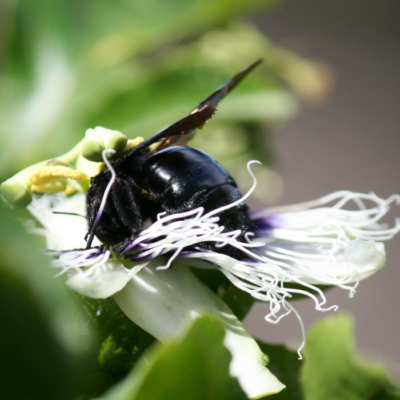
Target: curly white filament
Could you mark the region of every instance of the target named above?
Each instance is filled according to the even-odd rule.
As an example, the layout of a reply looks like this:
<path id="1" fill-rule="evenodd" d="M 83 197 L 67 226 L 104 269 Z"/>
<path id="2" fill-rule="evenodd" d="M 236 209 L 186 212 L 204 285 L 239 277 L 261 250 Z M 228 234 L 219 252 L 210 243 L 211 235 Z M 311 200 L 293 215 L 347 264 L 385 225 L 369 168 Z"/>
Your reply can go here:
<path id="1" fill-rule="evenodd" d="M 78 274 L 84 272 L 96 277 L 115 263 L 122 272 L 117 277 L 123 282 L 110 289 L 107 293 L 119 288 L 147 261 L 162 255 L 168 255 L 168 263 L 156 269 L 168 269 L 177 257 L 191 259 L 189 265 L 201 264 L 217 268 L 236 286 L 258 299 L 270 303 L 270 313 L 265 317 L 268 322 L 276 323 L 286 315 L 292 312 L 297 316 L 304 337 L 304 327 L 300 317 L 288 301 L 296 294 L 302 294 L 312 299 L 318 311 L 337 310 L 336 306 L 326 307 L 326 296 L 316 285 L 321 284 L 338 286 L 349 291 L 349 295 L 353 296 L 359 280 L 367 277 L 383 266 L 385 262 L 384 245 L 376 240 L 388 240 L 400 231 L 400 219 L 395 219 L 394 227 L 379 223 L 380 219 L 387 214 L 393 203 L 400 204 L 400 196 L 395 195 L 383 200 L 374 194 L 365 194 L 346 191 L 337 192 L 314 201 L 293 206 L 281 207 L 279 213 L 271 214 L 270 210 L 250 214 L 257 228 L 252 232 L 246 232 L 244 241 L 239 241 L 240 229 L 225 233 L 225 227 L 219 224 L 218 214 L 236 206 L 247 199 L 256 184 L 256 180 L 250 169 L 251 161 L 247 166 L 254 182 L 249 192 L 238 201 L 204 214 L 203 208 L 170 215 L 161 212 L 153 224 L 138 234 L 118 257 L 128 259 L 119 261 L 99 248 L 73 251 L 54 254 L 59 257 L 54 264 L 63 273 Z M 196 247 L 198 243 L 215 242 L 217 247 L 232 246 L 244 255 L 240 260 L 218 252 Z M 107 192 L 103 197 L 98 214 L 102 214 L 113 179 L 109 182 Z M 290 282 L 300 284 L 300 288 L 293 289 L 287 286 Z M 121 270 L 125 262 L 130 272 Z M 356 207 L 348 208 L 351 201 Z M 330 208 L 327 203 L 334 203 Z"/>
<path id="2" fill-rule="evenodd" d="M 109 193 L 116 179 L 116 174 L 114 169 L 108 159 L 106 154 L 114 154 L 117 152 L 112 149 L 105 149 L 102 153 L 102 157 L 104 162 L 109 170 L 111 174 L 111 178 L 104 192 L 102 200 L 99 208 L 94 222 L 90 230 L 90 234 L 87 243 L 87 249 L 90 249 L 98 225 L 100 221 L 102 215 L 107 201 Z"/>
<path id="3" fill-rule="evenodd" d="M 252 160 L 247 163 L 247 169 L 253 180 L 253 184 L 252 186 L 244 196 L 238 200 L 225 206 L 216 209 L 208 213 L 204 216 L 205 218 L 210 217 L 216 214 L 220 214 L 222 212 L 226 210 L 234 207 L 245 202 L 250 195 L 252 194 L 255 189 L 257 185 L 257 181 L 256 177 L 252 171 L 250 167 L 252 164 L 256 164 L 260 165 L 262 164 L 260 161 L 256 160 Z"/>

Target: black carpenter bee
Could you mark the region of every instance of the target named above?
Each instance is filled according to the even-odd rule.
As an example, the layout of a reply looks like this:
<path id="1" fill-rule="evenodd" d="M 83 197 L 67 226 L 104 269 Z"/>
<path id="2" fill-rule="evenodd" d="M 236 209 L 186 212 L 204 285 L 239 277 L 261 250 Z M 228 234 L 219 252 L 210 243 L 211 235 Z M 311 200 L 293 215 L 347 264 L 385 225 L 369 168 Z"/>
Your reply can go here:
<path id="1" fill-rule="evenodd" d="M 106 170 L 91 179 L 91 185 L 87 193 L 86 208 L 88 225 L 87 248 L 89 248 L 95 235 L 106 245 L 111 245 L 116 252 L 121 252 L 136 235 L 143 230 L 145 221 L 149 219 L 154 221 L 160 212 L 171 214 L 187 211 L 203 206 L 205 213 L 234 202 L 242 197 L 233 178 L 212 157 L 197 149 L 185 146 L 186 142 L 191 139 L 195 130 L 202 127 L 215 113 L 217 104 L 251 71 L 260 64 L 261 60 L 257 60 L 225 83 L 199 104 L 190 114 L 144 141 L 135 147 L 116 157 L 111 163 L 117 177 L 109 193 L 103 212 L 99 215 L 99 209 L 106 188 L 111 178 L 111 172 Z M 219 223 L 225 227 L 225 231 L 240 230 L 241 234 L 238 239 L 243 240 L 245 234 L 253 227 L 247 204 L 242 203 L 221 213 Z M 217 249 L 218 252 L 233 255 L 237 250 L 224 248 Z M 197 245 L 201 248 L 216 249 L 212 242 Z M 150 150 L 149 146 L 159 141 L 155 149 Z"/>

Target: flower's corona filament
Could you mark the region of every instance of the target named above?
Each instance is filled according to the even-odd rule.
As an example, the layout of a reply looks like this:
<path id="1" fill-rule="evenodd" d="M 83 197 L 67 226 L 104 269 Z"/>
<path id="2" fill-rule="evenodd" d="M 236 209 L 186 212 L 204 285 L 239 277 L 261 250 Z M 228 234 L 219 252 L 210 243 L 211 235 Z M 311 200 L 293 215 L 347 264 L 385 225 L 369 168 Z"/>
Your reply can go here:
<path id="1" fill-rule="evenodd" d="M 384 265 L 385 261 L 384 245 L 378 241 L 391 239 L 400 229 L 400 220 L 396 219 L 393 227 L 379 223 L 393 204 L 400 204 L 400 196 L 394 195 L 385 200 L 375 195 L 340 191 L 310 202 L 251 213 L 251 217 L 256 227 L 253 231 L 244 233 L 244 241 L 239 241 L 240 230 L 226 232 L 225 227 L 219 224 L 219 214 L 244 202 L 255 188 L 257 181 L 249 166 L 257 161 L 249 161 L 247 168 L 254 181 L 251 189 L 240 200 L 207 213 L 201 207 L 196 209 L 170 215 L 163 213 L 158 214 L 156 221 L 137 235 L 118 255 L 101 248 L 92 248 L 52 253 L 56 258 L 53 265 L 61 270 L 59 275 L 67 273 L 69 277 L 82 273 L 96 279 L 103 271 L 109 273 L 110 269 L 116 269 L 122 282 L 115 286 L 120 289 L 126 280 L 141 269 L 146 262 L 160 256 L 168 256 L 168 262 L 156 269 L 168 269 L 177 258 L 186 258 L 189 265 L 194 264 L 218 269 L 236 286 L 255 298 L 270 303 L 270 313 L 264 318 L 274 324 L 292 311 L 299 320 L 303 338 L 299 353 L 304 344 L 304 327 L 300 317 L 289 301 L 297 293 L 313 299 L 316 309 L 320 311 L 336 310 L 337 306 L 325 306 L 327 301 L 323 291 L 315 285 L 335 285 L 347 290 L 352 298 L 360 279 L 366 278 Z M 96 227 L 106 204 L 108 194 L 115 180 L 115 172 L 107 158 L 105 149 L 103 158 L 111 173 L 111 178 L 103 197 L 88 243 L 93 239 Z M 240 259 L 195 246 L 205 242 L 213 242 L 217 247 L 232 246 L 243 254 Z M 40 201 L 35 199 L 30 209 L 42 224 L 47 237 L 46 228 L 53 227 L 42 214 L 38 205 Z M 287 285 L 296 283 L 296 287 Z"/>
<path id="2" fill-rule="evenodd" d="M 247 169 L 249 173 L 253 180 L 253 184 L 252 186 L 244 196 L 238 200 L 232 203 L 214 210 L 205 215 L 205 217 L 209 217 L 216 214 L 219 214 L 226 210 L 234 207 L 245 202 L 247 199 L 252 194 L 255 189 L 257 184 L 257 180 L 255 175 L 254 174 L 251 170 L 250 166 L 253 164 L 257 164 L 261 165 L 261 162 L 257 160 L 252 160 L 247 163 Z"/>

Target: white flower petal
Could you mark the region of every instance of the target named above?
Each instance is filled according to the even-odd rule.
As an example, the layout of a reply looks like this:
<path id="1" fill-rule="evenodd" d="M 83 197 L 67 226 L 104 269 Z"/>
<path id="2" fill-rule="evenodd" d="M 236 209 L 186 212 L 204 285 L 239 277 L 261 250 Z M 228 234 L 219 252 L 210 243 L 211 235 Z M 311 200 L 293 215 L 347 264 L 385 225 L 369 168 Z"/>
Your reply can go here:
<path id="1" fill-rule="evenodd" d="M 345 256 L 352 264 L 356 266 L 360 279 L 366 278 L 384 266 L 386 261 L 385 248 L 383 242 L 365 241 L 361 239 L 355 239 L 349 243 L 345 251 Z"/>
<path id="2" fill-rule="evenodd" d="M 140 326 L 158 339 L 162 341 L 179 334 L 188 318 L 195 318 L 203 312 L 215 312 L 225 325 L 226 335 L 224 343 L 231 353 L 233 357 L 230 367 L 231 375 L 237 377 L 242 388 L 250 398 L 258 398 L 281 391 L 284 387 L 270 371 L 264 366 L 265 357 L 256 343 L 222 300 L 221 300 L 197 279 L 185 265 L 174 264 L 173 268 L 163 271 L 157 269 L 157 264 L 154 260 L 150 265 L 144 268 L 128 282 L 124 289 L 114 295 L 114 299 L 127 316 Z"/>
<path id="3" fill-rule="evenodd" d="M 74 275 L 67 279 L 66 284 L 68 286 L 72 289 L 88 297 L 97 299 L 110 297 L 125 287 L 125 286 L 131 278 L 131 274 L 129 272 L 122 264 L 114 262 L 108 262 L 102 267 L 104 267 L 102 272 L 94 274 L 88 274 L 84 272 L 74 274 Z"/>
<path id="4" fill-rule="evenodd" d="M 232 359 L 230 366 L 230 372 L 231 376 L 236 377 L 244 391 L 250 399 L 255 399 L 279 392 L 286 387 L 264 366 L 266 361 L 265 357 L 254 339 L 246 332 L 238 333 L 228 328 L 226 334 L 224 341 L 225 345 L 231 353 Z"/>
<path id="5" fill-rule="evenodd" d="M 85 195 L 81 193 L 77 193 L 69 198 L 62 193 L 54 195 L 44 195 L 40 197 L 34 197 L 32 202 L 28 208 L 32 215 L 36 218 L 43 228 L 42 230 L 36 230 L 37 233 L 42 233 L 46 238 L 47 248 L 54 250 L 68 250 L 87 247 L 84 239 L 87 232 L 87 226 L 85 206 Z M 53 212 L 72 213 L 77 215 L 61 214 L 56 214 Z M 93 245 L 94 246 L 99 244 L 97 238 Z"/>

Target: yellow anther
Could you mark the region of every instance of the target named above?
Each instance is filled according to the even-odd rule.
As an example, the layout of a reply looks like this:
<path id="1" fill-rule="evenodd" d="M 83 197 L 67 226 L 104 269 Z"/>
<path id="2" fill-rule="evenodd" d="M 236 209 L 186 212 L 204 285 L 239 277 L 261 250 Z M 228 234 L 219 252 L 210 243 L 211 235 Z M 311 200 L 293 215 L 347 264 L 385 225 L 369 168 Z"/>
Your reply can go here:
<path id="1" fill-rule="evenodd" d="M 46 167 L 39 168 L 26 177 L 26 183 L 29 185 L 43 186 L 46 185 L 51 184 L 59 180 L 64 180 L 68 179 L 77 181 L 81 181 L 88 178 L 86 174 L 81 171 L 75 170 L 71 168 L 63 166 L 48 166 Z"/>
<path id="2" fill-rule="evenodd" d="M 53 184 L 43 185 L 32 185 L 31 189 L 33 192 L 40 193 L 56 193 L 65 191 L 67 187 L 65 183 L 59 182 L 54 182 Z"/>
<path id="3" fill-rule="evenodd" d="M 67 196 L 69 196 L 78 192 L 78 191 L 75 187 L 71 186 L 67 186 L 67 187 L 64 192 Z"/>
<path id="4" fill-rule="evenodd" d="M 84 156 L 80 156 L 77 161 L 77 166 L 76 164 L 77 169 L 85 173 L 88 177 L 92 177 L 96 176 L 102 172 L 104 167 L 104 163 L 102 162 L 94 162 L 87 160 Z"/>

